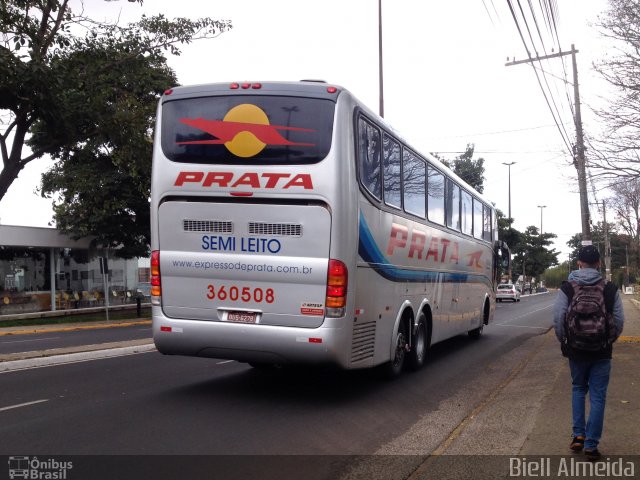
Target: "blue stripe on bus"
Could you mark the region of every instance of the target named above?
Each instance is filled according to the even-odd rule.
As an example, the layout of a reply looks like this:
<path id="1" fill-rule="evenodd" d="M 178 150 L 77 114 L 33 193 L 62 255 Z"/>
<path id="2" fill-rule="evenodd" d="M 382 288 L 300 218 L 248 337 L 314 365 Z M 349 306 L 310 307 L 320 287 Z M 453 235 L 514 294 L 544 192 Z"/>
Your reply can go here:
<path id="1" fill-rule="evenodd" d="M 391 264 L 378 247 L 362 214 L 360 214 L 359 223 L 359 241 L 358 252 L 361 258 L 366 262 L 379 274 L 390 281 L 399 282 L 435 282 L 439 276 L 439 281 L 446 282 L 465 283 L 471 281 L 478 281 L 484 275 L 472 275 L 464 273 L 458 273 L 427 271 L 402 268 Z"/>

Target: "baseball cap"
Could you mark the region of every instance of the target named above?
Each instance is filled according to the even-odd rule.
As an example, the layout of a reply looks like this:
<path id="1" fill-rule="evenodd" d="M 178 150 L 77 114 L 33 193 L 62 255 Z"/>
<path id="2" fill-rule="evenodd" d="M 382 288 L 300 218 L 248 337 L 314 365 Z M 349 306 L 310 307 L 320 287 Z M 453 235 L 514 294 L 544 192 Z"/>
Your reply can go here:
<path id="1" fill-rule="evenodd" d="M 587 264 L 592 265 L 600 261 L 600 255 L 597 249 L 592 245 L 588 245 L 583 247 L 579 250 L 578 256 L 578 260 Z"/>

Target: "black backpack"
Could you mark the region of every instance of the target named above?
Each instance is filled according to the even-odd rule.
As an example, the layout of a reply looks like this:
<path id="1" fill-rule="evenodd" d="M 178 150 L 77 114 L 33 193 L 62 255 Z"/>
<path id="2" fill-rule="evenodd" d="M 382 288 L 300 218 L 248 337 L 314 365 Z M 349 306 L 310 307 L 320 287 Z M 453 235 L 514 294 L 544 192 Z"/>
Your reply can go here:
<path id="1" fill-rule="evenodd" d="M 580 285 L 576 282 L 564 282 L 561 288 L 569 300 L 569 305 L 565 319 L 565 328 L 566 342 L 572 349 L 589 352 L 596 352 L 606 349 L 612 342 L 615 337 L 615 325 L 612 314 L 617 288 L 613 283 L 601 281 L 592 285 Z"/>

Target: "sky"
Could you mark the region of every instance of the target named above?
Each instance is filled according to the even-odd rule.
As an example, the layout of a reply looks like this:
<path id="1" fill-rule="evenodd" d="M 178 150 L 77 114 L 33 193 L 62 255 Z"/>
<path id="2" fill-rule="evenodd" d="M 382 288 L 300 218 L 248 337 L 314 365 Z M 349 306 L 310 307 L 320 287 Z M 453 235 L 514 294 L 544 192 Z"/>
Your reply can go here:
<path id="1" fill-rule="evenodd" d="M 384 118 L 419 152 L 438 152 L 443 158 L 454 159 L 470 143 L 475 145 L 475 157 L 485 159 L 485 196 L 507 215 L 509 207 L 509 169 L 511 174 L 511 212 L 516 230 L 524 231 L 530 224 L 558 236 L 553 245 L 563 261 L 570 251 L 565 242 L 581 230 L 580 209 L 576 172 L 565 143 L 530 64 L 506 66 L 507 58 L 525 59 L 527 55 L 505 0 L 461 0 L 446 2 L 415 0 L 382 0 L 384 91 Z M 231 19 L 234 28 L 216 38 L 184 45 L 180 56 L 168 59 L 182 85 L 215 82 L 321 79 L 348 89 L 373 110 L 378 111 L 378 0 L 327 0 L 316 2 L 295 0 L 183 1 L 148 0 L 142 5 L 121 1 L 84 0 L 85 12 L 97 20 L 136 21 L 141 15 L 162 13 L 169 17 Z M 557 37 L 562 52 L 576 46 L 584 131 L 594 133 L 599 125 L 590 108 L 600 105 L 606 88 L 590 66 L 607 53 L 607 46 L 592 24 L 607 6 L 606 0 L 557 0 Z M 40 198 L 36 191 L 42 174 L 52 163 L 47 157 L 28 164 L 0 203 L 0 224 L 48 227 L 52 217 L 51 200 Z M 568 134 L 570 145 L 575 141 L 575 128 L 572 122 L 573 87 L 551 75 L 572 77 L 571 56 L 544 62 L 544 84 L 550 87 L 560 127 Z M 593 222 L 603 219 L 600 213 L 592 206 Z M 607 192 L 599 192 L 589 201 L 602 200 Z M 542 31 L 545 22 L 538 18 Z M 509 168 L 503 163 L 516 162 Z M 529 2 L 520 2 L 526 9 Z"/>

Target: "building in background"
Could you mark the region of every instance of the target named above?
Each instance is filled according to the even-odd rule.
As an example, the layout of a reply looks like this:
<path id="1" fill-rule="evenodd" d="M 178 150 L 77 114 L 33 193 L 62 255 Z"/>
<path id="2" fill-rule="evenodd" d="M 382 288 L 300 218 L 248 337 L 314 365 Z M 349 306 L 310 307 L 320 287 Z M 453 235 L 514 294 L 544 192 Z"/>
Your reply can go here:
<path id="1" fill-rule="evenodd" d="M 0 225 L 0 316 L 45 311 L 103 306 L 108 295 L 108 305 L 117 305 L 135 302 L 135 298 L 140 290 L 144 291 L 148 278 L 148 259 L 122 259 L 117 257 L 117 251 L 92 248 L 91 238 L 74 240 L 55 229 L 47 228 Z M 108 274 L 101 268 L 100 257 L 107 258 Z"/>

